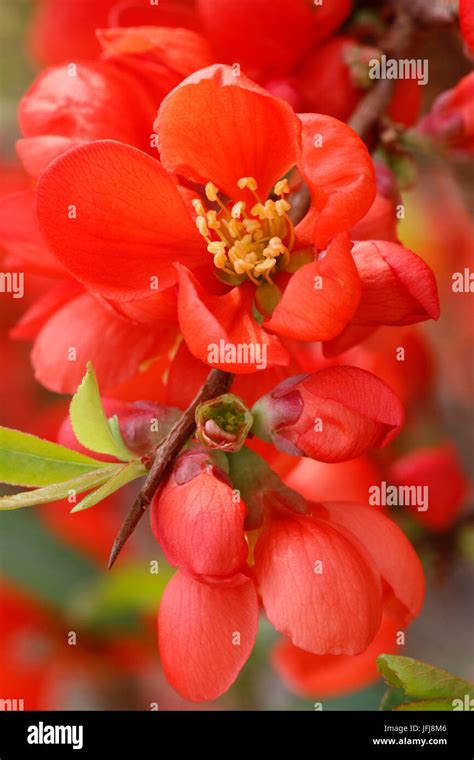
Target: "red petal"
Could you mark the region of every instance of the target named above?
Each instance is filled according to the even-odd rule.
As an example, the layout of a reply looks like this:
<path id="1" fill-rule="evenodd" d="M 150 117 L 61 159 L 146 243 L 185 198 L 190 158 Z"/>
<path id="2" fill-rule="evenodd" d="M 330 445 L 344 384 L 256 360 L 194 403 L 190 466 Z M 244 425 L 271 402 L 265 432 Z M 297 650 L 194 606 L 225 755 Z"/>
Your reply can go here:
<path id="1" fill-rule="evenodd" d="M 264 370 L 267 365 L 286 365 L 289 360 L 288 354 L 276 337 L 269 334 L 255 321 L 251 309 L 254 293 L 253 285 L 242 285 L 234 288 L 223 296 L 209 295 L 185 267 L 179 266 L 179 284 L 178 313 L 180 326 L 189 349 L 194 356 L 206 363 L 225 371 L 246 374 Z M 250 361 L 239 361 L 239 355 L 235 353 L 240 347 L 243 358 Z M 216 360 L 212 353 L 218 353 Z M 227 358 L 225 352 L 226 348 L 228 352 Z"/>
<path id="2" fill-rule="evenodd" d="M 242 575 L 236 577 L 235 585 L 206 585 L 178 571 L 167 586 L 161 601 L 158 619 L 158 628 L 161 660 L 166 677 L 174 688 L 185 698 L 192 701 L 213 700 L 226 691 L 235 680 L 251 651 L 256 637 L 258 621 L 258 600 L 252 581 Z"/>
<path id="3" fill-rule="evenodd" d="M 404 625 L 417 616 L 423 603 L 425 586 L 423 570 L 419 559 L 414 549 L 402 531 L 391 519 L 380 513 L 377 508 L 348 503 L 327 502 L 323 505 L 328 514 L 331 524 L 341 525 L 359 539 L 371 557 L 380 574 L 391 589 L 398 602 L 402 605 L 405 616 Z M 319 509 L 315 513 L 320 517 L 324 517 Z"/>
<path id="4" fill-rule="evenodd" d="M 167 96 L 161 105 L 154 129 L 158 133 L 161 159 L 165 167 L 199 183 L 211 181 L 230 198 L 243 197 L 236 184 L 241 177 L 251 176 L 257 180 L 259 193 L 264 200 L 275 182 L 295 164 L 300 154 L 300 123 L 290 107 L 242 75 L 236 77 L 228 66 L 216 65 L 193 74 Z"/>
<path id="5" fill-rule="evenodd" d="M 39 332 L 52 316 L 63 306 L 74 298 L 83 291 L 82 286 L 73 280 L 68 280 L 50 288 L 46 293 L 30 306 L 10 332 L 10 336 L 14 339 L 19 340 L 32 340 L 36 338 Z"/>
<path id="6" fill-rule="evenodd" d="M 173 261 L 180 260 L 192 266 L 198 263 L 206 253 L 200 237 L 171 176 L 166 173 L 159 162 L 132 147 L 112 141 L 98 141 L 72 150 L 55 161 L 43 174 L 38 186 L 38 215 L 43 235 L 62 263 L 86 286 L 106 297 L 130 300 L 150 296 L 153 280 L 158 277 L 160 290 L 177 281 Z M 77 218 L 69 219 L 68 212 L 71 205 L 75 206 Z"/>
<path id="7" fill-rule="evenodd" d="M 346 235 L 338 235 L 330 244 L 327 250 L 321 254 L 315 262 L 303 266 L 292 275 L 281 299 L 273 312 L 271 319 L 264 324 L 267 329 L 297 340 L 312 341 L 324 341 L 333 338 L 341 332 L 355 313 L 360 300 L 360 280 L 350 252 L 352 245 Z"/>
<path id="8" fill-rule="evenodd" d="M 170 564 L 194 575 L 228 576 L 238 572 L 246 560 L 248 548 L 244 538 L 244 528 L 245 506 L 241 500 L 236 500 L 231 485 L 220 478 L 211 464 L 210 469 L 204 469 L 189 481 L 182 483 L 176 482 L 176 472 L 172 475 L 159 496 L 154 499 L 151 510 L 151 521 L 152 529 Z M 203 454 L 203 458 L 210 462 L 210 458 Z"/>
<path id="9" fill-rule="evenodd" d="M 32 360 L 37 380 L 51 390 L 61 393 L 71 393 L 75 391 L 84 374 L 87 362 L 92 361 L 103 391 L 122 382 L 137 372 L 139 365 L 144 361 L 162 352 L 174 339 L 173 331 L 152 331 L 147 327 L 138 326 L 114 314 L 111 309 L 87 293 L 75 299 L 55 313 L 40 332 L 32 352 Z M 75 359 L 69 359 L 71 349 L 75 349 Z"/>
<path id="10" fill-rule="evenodd" d="M 469 49 L 474 51 L 474 7 L 472 4 L 471 0 L 459 0 L 459 16 L 461 31 L 463 37 Z"/>
<path id="11" fill-rule="evenodd" d="M 425 511 L 413 506 L 413 513 L 430 529 L 436 531 L 443 531 L 448 529 L 454 522 L 460 513 L 469 485 L 454 447 L 450 444 L 446 445 L 415 450 L 395 461 L 389 470 L 388 477 L 391 483 L 400 486 L 426 487 L 428 491 L 428 507 Z"/>
<path id="12" fill-rule="evenodd" d="M 19 122 L 24 137 L 53 136 L 83 140 L 113 139 L 134 145 L 145 150 L 150 149 L 150 125 L 156 111 L 157 102 L 152 103 L 138 80 L 126 71 L 120 70 L 108 63 L 100 62 L 76 64 L 75 75 L 70 75 L 69 64 L 50 68 L 38 76 L 20 102 L 19 109 Z"/>
<path id="13" fill-rule="evenodd" d="M 41 236 L 36 215 L 36 194 L 32 189 L 0 198 L 0 244 L 11 255 L 19 257 L 29 272 L 54 277 L 63 277 L 67 274 L 59 261 L 54 257 L 45 244 Z"/>
<path id="14" fill-rule="evenodd" d="M 374 463 L 367 457 L 361 457 L 347 462 L 331 464 L 321 462 L 307 458 L 298 459 L 296 465 L 285 479 L 286 485 L 297 491 L 309 501 L 321 501 L 346 499 L 352 501 L 365 502 L 371 486 L 380 480 L 380 474 Z"/>
<path id="15" fill-rule="evenodd" d="M 380 624 L 381 606 L 381 593 L 378 575 L 374 574 L 357 542 L 352 543 L 343 533 L 319 520 L 285 511 L 285 514 L 274 514 L 266 523 L 255 547 L 255 567 L 267 616 L 276 629 L 290 637 L 294 644 L 316 654 L 357 654 L 365 649 L 373 638 Z M 321 572 L 317 572 L 316 562 L 322 562 Z"/>
<path id="16" fill-rule="evenodd" d="M 384 615 L 378 633 L 364 652 L 356 656 L 344 655 L 316 655 L 296 647 L 288 640 L 281 640 L 272 651 L 272 663 L 283 682 L 293 691 L 305 697 L 333 698 L 368 686 L 380 679 L 375 660 L 382 653 L 394 653 L 400 650 L 396 642 L 400 627 L 396 620 Z"/>
<path id="17" fill-rule="evenodd" d="M 317 7 L 303 0 L 239 0 L 238 12 L 236 12 L 235 0 L 198 0 L 198 8 L 219 60 L 230 63 L 238 61 L 247 74 L 254 77 L 276 77 L 288 71 L 308 49 L 326 36 L 341 23 L 350 12 L 351 0 L 332 0 Z"/>
<path id="18" fill-rule="evenodd" d="M 407 248 L 395 243 L 383 241 L 362 241 L 354 244 L 352 252 L 362 283 L 362 294 L 359 307 L 354 315 L 353 322 L 359 325 L 406 325 L 432 318 L 439 319 L 439 302 L 435 278 L 431 270 L 423 260 Z"/>
<path id="19" fill-rule="evenodd" d="M 201 35 L 188 29 L 178 28 L 172 28 L 165 26 L 146 26 L 127 28 L 112 28 L 97 30 L 97 36 L 107 58 L 126 55 L 138 55 L 137 59 L 142 65 L 146 62 L 140 57 L 147 53 L 160 64 L 179 74 L 182 79 L 198 69 L 203 68 L 211 64 L 213 59 L 208 43 Z"/>
<path id="20" fill-rule="evenodd" d="M 309 187 L 312 199 L 309 211 L 297 227 L 297 234 L 300 240 L 315 244 L 322 249 L 336 233 L 347 230 L 360 220 L 369 209 L 375 198 L 375 175 L 372 160 L 363 142 L 349 126 L 331 117 L 315 114 L 300 114 L 303 125 L 302 139 L 303 155 L 299 167 Z"/>
<path id="21" fill-rule="evenodd" d="M 32 137 L 18 140 L 16 144 L 17 153 L 25 169 L 31 177 L 37 179 L 46 168 L 52 160 L 66 151 L 83 143 L 83 140 L 66 137 L 51 135 Z"/>

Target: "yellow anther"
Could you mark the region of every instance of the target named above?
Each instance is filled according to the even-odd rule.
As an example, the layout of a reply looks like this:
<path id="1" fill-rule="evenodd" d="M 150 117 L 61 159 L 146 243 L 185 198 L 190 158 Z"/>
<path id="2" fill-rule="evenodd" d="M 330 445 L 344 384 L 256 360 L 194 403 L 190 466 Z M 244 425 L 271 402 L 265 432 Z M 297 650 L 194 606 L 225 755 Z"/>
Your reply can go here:
<path id="1" fill-rule="evenodd" d="M 220 221 L 217 218 L 217 212 L 214 210 L 209 210 L 206 215 L 207 219 L 207 223 L 209 228 L 215 230 L 219 229 L 221 225 Z"/>
<path id="2" fill-rule="evenodd" d="M 241 177 L 237 183 L 240 190 L 247 188 L 252 191 L 256 191 L 258 187 L 256 180 L 252 177 Z"/>
<path id="3" fill-rule="evenodd" d="M 269 199 L 265 203 L 265 207 L 264 205 L 265 210 L 266 218 L 270 220 L 274 220 L 276 211 L 275 203 L 274 201 Z"/>
<path id="4" fill-rule="evenodd" d="M 266 211 L 265 206 L 261 203 L 256 203 L 251 210 L 251 215 L 253 216 L 257 216 L 262 220 L 266 218 Z"/>
<path id="5" fill-rule="evenodd" d="M 253 270 L 255 275 L 259 275 L 272 270 L 276 263 L 276 258 L 269 258 L 260 262 L 254 266 Z"/>
<path id="6" fill-rule="evenodd" d="M 275 195 L 280 196 L 282 196 L 289 193 L 290 191 L 288 180 L 286 178 L 277 182 L 274 187 L 274 191 Z"/>
<path id="7" fill-rule="evenodd" d="M 260 228 L 254 232 L 253 235 L 254 240 L 257 242 L 261 241 L 264 237 L 264 234 L 261 228 Z"/>
<path id="8" fill-rule="evenodd" d="M 261 225 L 259 221 L 254 219 L 244 219 L 242 222 L 247 232 L 252 233 L 257 232 L 255 231 L 261 230 Z"/>
<path id="9" fill-rule="evenodd" d="M 195 210 L 196 214 L 203 216 L 205 216 L 205 209 L 201 199 L 192 199 L 192 204 Z"/>
<path id="10" fill-rule="evenodd" d="M 239 238 L 242 228 L 242 223 L 237 220 L 233 218 L 231 219 L 230 219 L 227 226 L 229 231 L 229 232 L 233 238 Z"/>
<path id="11" fill-rule="evenodd" d="M 283 199 L 279 199 L 279 200 L 275 202 L 275 207 L 277 214 L 281 217 L 285 215 L 291 208 L 291 204 L 287 202 L 287 201 Z"/>
<path id="12" fill-rule="evenodd" d="M 222 241 L 213 241 L 208 244 L 207 249 L 210 253 L 217 254 L 215 253 L 223 252 L 225 255 L 226 249 L 226 248 Z"/>
<path id="13" fill-rule="evenodd" d="M 203 237 L 208 238 L 210 233 L 207 225 L 207 221 L 205 217 L 203 216 L 198 216 L 196 219 L 196 225 L 198 229 L 198 230 Z"/>
<path id="14" fill-rule="evenodd" d="M 221 250 L 216 253 L 215 254 L 213 260 L 215 266 L 219 269 L 224 269 L 226 265 L 228 262 L 225 252 Z"/>
<path id="15" fill-rule="evenodd" d="M 243 201 L 238 201 L 240 202 L 235 203 L 232 208 L 231 210 L 231 214 L 234 219 L 240 219 L 244 211 L 245 211 L 246 205 Z"/>
<path id="16" fill-rule="evenodd" d="M 206 196 L 209 200 L 213 202 L 217 201 L 218 197 L 218 193 L 219 191 L 217 187 L 211 182 L 208 182 L 205 187 L 205 192 Z"/>

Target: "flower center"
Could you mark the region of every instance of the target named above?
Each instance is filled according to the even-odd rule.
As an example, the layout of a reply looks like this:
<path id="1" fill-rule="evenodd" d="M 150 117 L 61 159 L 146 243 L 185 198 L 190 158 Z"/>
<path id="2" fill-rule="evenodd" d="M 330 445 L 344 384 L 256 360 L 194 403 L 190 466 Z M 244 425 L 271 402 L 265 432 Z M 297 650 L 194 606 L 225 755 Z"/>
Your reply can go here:
<path id="1" fill-rule="evenodd" d="M 252 177 L 244 177 L 238 180 L 238 186 L 241 190 L 247 188 L 255 198 L 256 203 L 249 211 L 245 202 L 239 201 L 231 205 L 225 205 L 220 198 L 218 188 L 211 182 L 206 184 L 205 193 L 208 200 L 217 204 L 220 210 L 207 210 L 200 198 L 192 201 L 197 216 L 196 221 L 197 228 L 207 243 L 207 249 L 213 256 L 214 265 L 218 271 L 232 277 L 245 275 L 258 286 L 264 279 L 271 284 L 271 275 L 288 264 L 295 239 L 294 226 L 288 215 L 291 205 L 284 197 L 290 192 L 286 178 L 277 182 L 274 188 L 274 194 L 278 200 L 268 199 L 264 204 L 257 192 L 257 181 Z"/>

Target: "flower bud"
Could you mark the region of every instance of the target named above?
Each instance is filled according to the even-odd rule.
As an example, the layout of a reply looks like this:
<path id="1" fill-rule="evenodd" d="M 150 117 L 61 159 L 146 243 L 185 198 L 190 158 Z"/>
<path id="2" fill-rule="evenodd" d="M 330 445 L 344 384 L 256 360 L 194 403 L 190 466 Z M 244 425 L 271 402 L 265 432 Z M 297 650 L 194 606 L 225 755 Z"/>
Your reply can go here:
<path id="1" fill-rule="evenodd" d="M 452 151 L 462 154 L 472 155 L 474 151 L 474 72 L 461 79 L 454 88 L 443 93 L 436 99 L 429 113 L 420 120 L 418 127 L 418 132 L 428 137 Z"/>
<path id="2" fill-rule="evenodd" d="M 251 428 L 253 421 L 252 415 L 247 407 L 239 398 L 232 394 L 225 394 L 199 405 L 196 411 L 197 437 L 208 448 L 229 452 L 236 452 L 242 447 Z"/>
<path id="3" fill-rule="evenodd" d="M 163 488 L 154 498 L 151 508 L 151 525 L 155 536 L 171 564 L 194 576 L 229 576 L 239 571 L 246 561 L 247 547 L 244 536 L 245 506 L 239 494 L 234 491 L 227 475 L 216 463 L 215 455 L 199 446 L 187 451 L 178 458 L 173 471 Z"/>
<path id="4" fill-rule="evenodd" d="M 273 442 L 278 449 L 294 456 L 306 456 L 325 462 L 339 462 L 356 458 L 372 447 L 381 447 L 394 438 L 403 422 L 403 409 L 398 398 L 388 385 L 367 371 L 352 367 L 334 366 L 309 375 L 302 375 L 288 379 L 257 401 L 253 409 L 254 421 L 253 432 L 265 440 Z"/>

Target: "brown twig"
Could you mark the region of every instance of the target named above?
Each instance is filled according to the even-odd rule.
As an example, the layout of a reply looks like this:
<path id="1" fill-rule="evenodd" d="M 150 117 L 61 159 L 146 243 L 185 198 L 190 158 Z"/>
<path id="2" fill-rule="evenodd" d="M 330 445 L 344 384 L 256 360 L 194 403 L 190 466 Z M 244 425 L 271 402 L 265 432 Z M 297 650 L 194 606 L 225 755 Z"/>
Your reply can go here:
<path id="1" fill-rule="evenodd" d="M 396 82 L 394 79 L 381 79 L 376 84 L 364 97 L 357 106 L 348 123 L 354 129 L 364 142 L 367 142 L 375 127 L 380 120 L 390 102 Z M 399 58 L 405 53 L 411 42 L 415 28 L 415 24 L 409 14 L 399 8 L 392 25 L 380 45 L 384 53 L 394 58 Z"/>
<path id="2" fill-rule="evenodd" d="M 230 373 L 215 369 L 209 373 L 205 383 L 193 401 L 172 428 L 156 450 L 153 462 L 147 477 L 114 542 L 109 559 L 108 568 L 112 567 L 124 545 L 132 533 L 165 478 L 169 473 L 176 459 L 186 442 L 195 430 L 195 410 L 199 404 L 223 394 L 229 390 L 233 377 Z"/>

